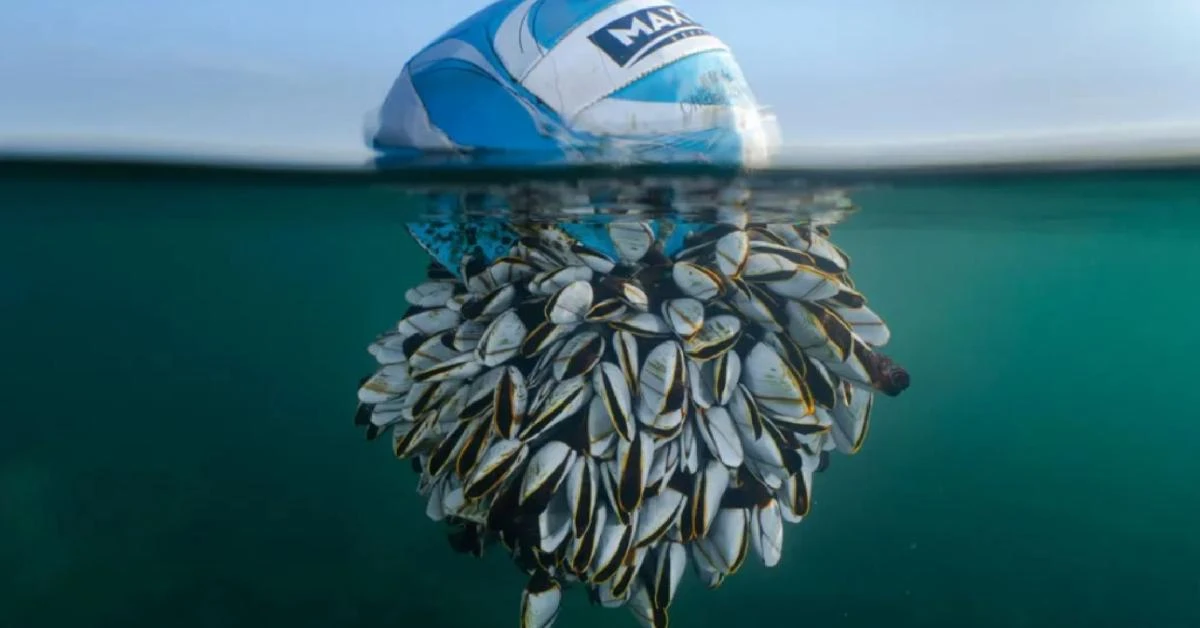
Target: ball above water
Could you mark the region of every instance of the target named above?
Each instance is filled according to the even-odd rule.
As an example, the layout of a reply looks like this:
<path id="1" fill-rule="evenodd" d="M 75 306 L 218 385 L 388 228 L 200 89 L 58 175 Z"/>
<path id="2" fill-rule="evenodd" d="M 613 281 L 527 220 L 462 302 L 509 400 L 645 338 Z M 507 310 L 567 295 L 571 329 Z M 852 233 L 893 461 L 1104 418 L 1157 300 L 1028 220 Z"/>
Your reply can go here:
<path id="1" fill-rule="evenodd" d="M 731 51 L 719 38 L 672 3 L 664 0 L 501 0 L 472 15 L 426 46 L 405 65 L 380 109 L 368 140 L 382 160 L 411 158 L 423 152 L 484 151 L 498 159 L 513 158 L 525 162 L 601 160 L 649 161 L 696 160 L 735 164 L 765 163 L 779 141 L 772 116 L 760 107 Z"/>

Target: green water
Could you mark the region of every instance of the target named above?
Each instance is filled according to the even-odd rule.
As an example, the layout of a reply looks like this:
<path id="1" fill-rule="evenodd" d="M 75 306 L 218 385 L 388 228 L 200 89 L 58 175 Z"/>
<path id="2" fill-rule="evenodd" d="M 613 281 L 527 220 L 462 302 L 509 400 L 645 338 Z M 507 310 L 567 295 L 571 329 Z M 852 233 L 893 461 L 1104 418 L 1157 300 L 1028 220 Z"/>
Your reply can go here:
<path id="1" fill-rule="evenodd" d="M 453 552 L 415 494 L 413 473 L 382 442 L 366 443 L 351 423 L 358 378 L 373 369 L 365 345 L 404 312 L 403 291 L 423 276 L 424 257 L 401 231 L 406 209 L 395 191 L 240 181 L 140 181 L 136 172 L 116 180 L 0 176 L 0 317 L 5 335 L 0 391 L 0 625 L 13 627 L 514 626 L 524 578 L 498 550 L 479 560 Z M 889 352 L 912 372 L 914 386 L 900 398 L 879 400 L 867 444 L 857 457 L 838 456 L 816 482 L 814 511 L 802 524 L 788 526 L 782 564 L 769 570 L 752 558 L 719 589 L 709 592 L 688 574 L 672 609 L 672 626 L 942 627 L 1062 626 L 1175 628 L 1200 626 L 1200 429 L 1194 322 L 1200 301 L 1200 179 L 1185 175 L 1107 175 L 1079 180 L 921 181 L 861 195 L 862 212 L 835 229 L 833 240 L 853 256 L 856 283 L 893 328 Z M 635 626 L 629 612 L 591 607 L 578 589 L 566 593 L 559 626 Z"/>

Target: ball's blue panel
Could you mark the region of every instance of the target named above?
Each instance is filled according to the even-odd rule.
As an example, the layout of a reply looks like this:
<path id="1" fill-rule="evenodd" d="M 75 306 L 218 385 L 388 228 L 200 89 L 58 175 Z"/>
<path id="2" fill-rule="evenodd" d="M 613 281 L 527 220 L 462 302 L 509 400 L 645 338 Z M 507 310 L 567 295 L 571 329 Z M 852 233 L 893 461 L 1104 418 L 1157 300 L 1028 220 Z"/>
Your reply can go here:
<path id="1" fill-rule="evenodd" d="M 607 233 L 607 225 L 610 221 L 606 219 L 584 222 L 564 223 L 560 225 L 563 231 L 583 244 L 597 250 L 613 259 L 617 259 L 617 251 Z"/>
<path id="2" fill-rule="evenodd" d="M 490 262 L 506 254 L 517 241 L 517 237 L 502 220 L 490 219 L 486 220 L 474 220 L 470 223 L 438 222 L 410 223 L 408 229 L 411 235 L 434 260 L 456 276 L 460 276 L 460 264 L 466 254 L 475 254 Z"/>

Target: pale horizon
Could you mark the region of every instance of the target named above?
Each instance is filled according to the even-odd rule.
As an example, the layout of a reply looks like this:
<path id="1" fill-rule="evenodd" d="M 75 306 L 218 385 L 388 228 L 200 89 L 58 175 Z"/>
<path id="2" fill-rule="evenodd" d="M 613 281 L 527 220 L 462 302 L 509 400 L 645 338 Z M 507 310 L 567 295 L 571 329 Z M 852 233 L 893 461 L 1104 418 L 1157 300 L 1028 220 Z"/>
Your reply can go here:
<path id="1" fill-rule="evenodd" d="M 1200 6 L 1188 0 L 1161 0 L 1151 5 L 1134 5 L 1122 0 L 1011 1 L 1003 6 L 932 0 L 919 12 L 900 0 L 727 3 L 716 0 L 678 0 L 678 4 L 730 44 L 761 100 L 778 114 L 788 155 L 856 160 L 865 152 L 893 160 L 932 149 L 954 154 L 984 151 L 1071 151 L 1094 145 L 1117 151 L 1200 151 Z M 307 161 L 358 161 L 370 156 L 363 139 L 365 117 L 379 104 L 404 61 L 429 40 L 488 2 L 448 0 L 405 12 L 403 3 L 366 0 L 352 7 L 323 0 L 297 5 L 270 0 L 252 4 L 218 0 L 201 5 L 122 0 L 88 6 L 67 0 L 49 0 L 8 9 L 0 33 L 0 149 L 64 146 L 173 149 Z"/>

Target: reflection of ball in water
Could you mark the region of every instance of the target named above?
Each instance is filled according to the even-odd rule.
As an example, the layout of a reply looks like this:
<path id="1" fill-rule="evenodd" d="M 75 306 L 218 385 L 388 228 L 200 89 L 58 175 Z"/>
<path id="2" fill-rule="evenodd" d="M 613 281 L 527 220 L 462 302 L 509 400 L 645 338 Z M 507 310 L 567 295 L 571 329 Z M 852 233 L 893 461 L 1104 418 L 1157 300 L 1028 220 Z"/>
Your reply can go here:
<path id="1" fill-rule="evenodd" d="M 660 0 L 611 0 L 607 2 L 573 2 L 569 0 L 510 0 L 497 3 L 463 21 L 418 53 L 404 68 L 382 106 L 370 143 L 380 151 L 478 148 L 536 152 L 554 158 L 587 156 L 599 150 L 641 159 L 665 159 L 682 155 L 739 163 L 763 161 L 776 141 L 772 118 L 763 114 L 730 51 L 720 40 L 678 8 Z"/>

